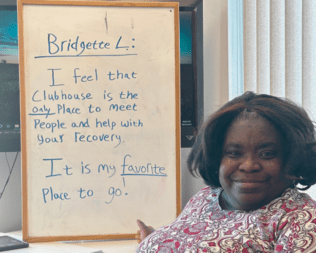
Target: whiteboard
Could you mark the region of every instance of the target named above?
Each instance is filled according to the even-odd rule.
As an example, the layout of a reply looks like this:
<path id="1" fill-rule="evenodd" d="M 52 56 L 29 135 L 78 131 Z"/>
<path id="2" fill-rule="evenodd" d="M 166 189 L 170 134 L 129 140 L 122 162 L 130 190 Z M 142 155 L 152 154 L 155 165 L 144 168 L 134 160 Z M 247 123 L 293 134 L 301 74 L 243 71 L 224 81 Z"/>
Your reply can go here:
<path id="1" fill-rule="evenodd" d="M 179 50 L 178 3 L 155 3 L 44 1 L 18 0 L 21 97 L 23 217 L 22 226 L 24 240 L 31 242 L 44 241 L 115 238 L 133 238 L 138 228 L 135 220 L 140 219 L 157 228 L 174 220 L 180 212 L 179 77 Z"/>

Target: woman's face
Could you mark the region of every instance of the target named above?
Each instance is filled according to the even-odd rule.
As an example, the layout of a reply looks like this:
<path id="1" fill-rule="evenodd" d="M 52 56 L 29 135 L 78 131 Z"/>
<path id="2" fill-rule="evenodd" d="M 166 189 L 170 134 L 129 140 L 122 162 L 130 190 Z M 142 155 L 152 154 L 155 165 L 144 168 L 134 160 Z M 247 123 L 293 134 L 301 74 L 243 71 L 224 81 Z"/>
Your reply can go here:
<path id="1" fill-rule="evenodd" d="M 249 113 L 249 117 L 237 119 L 228 129 L 223 147 L 222 156 L 219 172 L 219 178 L 221 185 L 224 190 L 220 198 L 220 203 L 223 209 L 234 210 L 243 210 L 248 211 L 257 209 L 270 202 L 281 195 L 285 189 L 291 185 L 291 181 L 285 178 L 282 169 L 283 162 L 282 157 L 283 153 L 281 137 L 269 121 L 255 113 Z"/>

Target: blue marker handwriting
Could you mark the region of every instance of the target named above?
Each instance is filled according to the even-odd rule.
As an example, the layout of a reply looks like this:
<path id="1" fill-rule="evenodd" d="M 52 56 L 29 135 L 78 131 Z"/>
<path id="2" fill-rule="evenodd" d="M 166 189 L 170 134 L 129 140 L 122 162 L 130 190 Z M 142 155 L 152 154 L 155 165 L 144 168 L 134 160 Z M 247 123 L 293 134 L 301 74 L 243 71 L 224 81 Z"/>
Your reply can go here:
<path id="1" fill-rule="evenodd" d="M 55 136 L 51 137 L 53 136 L 45 136 L 41 134 L 39 134 L 38 133 L 37 138 L 39 142 L 39 145 L 42 145 L 44 142 L 45 144 L 52 143 L 62 143 L 63 141 L 64 134 L 58 135 L 57 137 Z"/>
<path id="2" fill-rule="evenodd" d="M 115 175 L 116 171 L 116 169 L 115 165 L 101 164 L 99 164 L 98 169 L 98 173 L 100 173 L 104 171 L 105 171 L 109 174 L 111 174 L 107 177 L 110 178 Z"/>
<path id="3" fill-rule="evenodd" d="M 32 109 L 32 112 L 27 115 L 34 116 L 46 116 L 44 117 L 48 118 L 48 116 L 55 115 L 55 113 L 51 113 L 51 109 L 45 105 L 41 106 L 43 107 L 34 106 Z"/>
<path id="4" fill-rule="evenodd" d="M 73 70 L 72 76 L 74 81 L 74 84 L 83 84 L 92 82 L 97 83 L 99 80 L 98 69 L 96 68 L 93 70 L 89 69 L 89 73 L 88 70 L 83 70 L 77 67 Z M 123 81 L 133 80 L 137 79 L 137 73 L 134 71 L 130 71 L 128 72 L 116 69 L 117 70 L 112 70 L 108 71 L 106 75 L 108 76 L 107 80 L 111 81 L 118 80 L 125 80 Z M 60 76 L 62 70 L 61 68 L 57 68 L 55 69 L 51 68 L 46 70 L 52 73 L 51 74 L 51 84 L 47 86 L 53 87 L 58 86 L 63 86 L 66 84 L 62 83 L 59 83 L 60 80 L 59 80 L 58 76 Z M 101 74 L 105 72 L 102 68 Z"/>
<path id="5" fill-rule="evenodd" d="M 86 100 L 93 99 L 91 93 L 66 93 L 62 90 L 57 91 L 53 91 L 50 93 L 45 90 L 39 91 L 41 90 L 37 90 L 33 93 L 32 97 L 32 101 L 35 102 L 40 102 L 48 100 L 50 101 L 67 100 L 69 101 L 74 100 Z"/>
<path id="6" fill-rule="evenodd" d="M 114 187 L 110 187 L 108 191 L 108 193 L 111 197 L 112 196 L 110 200 L 111 201 L 105 201 L 106 204 L 110 204 L 113 200 L 115 196 L 119 196 L 118 197 L 122 195 L 122 193 L 121 189 L 117 188 L 116 190 Z"/>
<path id="7" fill-rule="evenodd" d="M 46 176 L 46 178 L 52 178 L 66 176 L 72 176 L 72 175 L 80 173 L 82 175 L 86 175 L 95 173 L 102 174 L 106 174 L 108 178 L 109 178 L 113 177 L 116 173 L 116 166 L 112 164 L 103 163 L 97 164 L 99 165 L 93 166 L 92 164 L 81 161 L 76 168 L 71 167 L 63 162 L 63 158 L 46 158 L 42 160 L 46 163 L 44 163 L 43 168 L 47 168 L 48 172 L 50 172 Z"/>
<path id="8" fill-rule="evenodd" d="M 137 108 L 137 104 L 135 103 L 131 104 L 126 104 L 128 105 L 122 104 L 111 104 L 109 107 L 109 111 L 137 111 L 136 106 Z"/>
<path id="9" fill-rule="evenodd" d="M 117 70 L 115 71 L 109 71 L 107 75 L 108 76 L 108 80 L 112 81 L 117 80 L 132 80 L 137 78 L 136 75 L 138 74 L 133 71 L 128 73 L 120 71 L 121 70 Z"/>
<path id="10" fill-rule="evenodd" d="M 57 129 L 66 129 L 65 123 L 59 120 L 58 120 L 51 122 L 43 121 L 40 119 L 34 119 L 34 129 L 47 129 L 51 131 L 52 133 Z"/>
<path id="11" fill-rule="evenodd" d="M 121 166 L 122 168 L 122 172 L 121 176 L 161 176 L 166 177 L 167 175 L 165 172 L 165 168 L 157 165 L 156 164 L 148 163 L 145 165 L 136 165 L 134 164 L 136 163 L 131 161 L 132 156 L 128 154 L 124 156 L 123 163 Z"/>
<path id="12" fill-rule="evenodd" d="M 65 200 L 69 200 L 71 199 L 67 192 L 60 192 L 58 193 L 54 192 L 52 187 L 48 187 L 50 188 L 43 188 L 42 191 L 43 199 L 44 203 L 47 203 L 48 200 L 52 201 L 57 200 L 61 200 L 61 201 Z"/>
<path id="13" fill-rule="evenodd" d="M 79 121 L 79 123 L 73 122 L 71 123 L 71 127 L 76 128 L 89 128 L 90 126 L 88 117 L 85 121 Z"/>
<path id="14" fill-rule="evenodd" d="M 64 104 L 58 104 L 57 107 L 57 113 L 60 114 L 81 114 L 80 109 L 81 108 L 73 107 L 69 107 Z"/>
<path id="15" fill-rule="evenodd" d="M 80 36 L 78 36 L 73 40 L 73 38 L 68 38 L 65 40 L 64 38 L 60 40 L 57 35 L 48 32 L 47 37 L 47 51 L 48 55 L 35 56 L 36 59 L 40 58 L 55 57 L 59 56 L 60 57 L 68 57 L 73 56 L 71 57 L 88 56 L 119 56 L 138 55 L 136 54 L 125 54 L 130 48 L 135 49 L 135 38 L 132 38 L 132 45 L 122 44 L 127 42 L 127 40 L 124 40 L 122 36 L 118 37 L 113 43 L 106 41 L 101 40 L 97 40 L 87 41 L 80 39 Z M 97 51 L 102 53 L 100 54 L 96 55 L 90 54 L 92 53 L 86 54 L 82 54 L 86 51 Z M 106 54 L 101 54 L 104 52 L 109 53 L 110 50 L 113 54 L 112 55 Z M 71 53 L 69 56 L 69 52 Z"/>
<path id="16" fill-rule="evenodd" d="M 81 199 L 85 199 L 87 197 L 92 197 L 94 193 L 93 190 L 89 189 L 90 190 L 86 190 L 82 188 L 81 188 L 78 190 L 79 194 L 79 198 Z"/>
<path id="17" fill-rule="evenodd" d="M 42 196 L 44 204 L 51 202 L 62 201 L 66 201 L 77 198 L 81 200 L 88 199 L 94 197 L 96 193 L 98 199 L 103 196 L 105 205 L 113 203 L 114 199 L 128 195 L 128 192 L 125 191 L 125 176 L 145 176 L 154 178 L 155 177 L 167 177 L 164 167 L 149 162 L 144 166 L 133 165 L 136 163 L 132 159 L 132 155 L 126 154 L 120 163 L 122 170 L 122 174 L 117 174 L 117 165 L 106 163 L 93 164 L 82 161 L 78 164 L 76 169 L 64 163 L 64 158 L 49 158 L 43 159 L 44 163 L 43 169 L 48 170 L 47 177 L 48 182 L 54 182 L 58 181 L 63 177 L 67 177 L 78 174 L 82 176 L 87 177 L 92 174 L 98 174 L 101 176 L 106 176 L 110 181 L 114 175 L 121 176 L 123 185 L 117 184 L 117 177 L 115 181 L 111 181 L 105 184 L 105 191 L 99 190 L 96 192 L 91 188 L 77 187 L 63 190 L 58 187 L 54 188 L 54 186 L 45 187 L 41 189 Z"/>
<path id="18" fill-rule="evenodd" d="M 71 176 L 77 172 L 75 171 L 79 171 L 81 175 L 86 175 L 93 174 L 97 173 L 101 175 L 105 174 L 109 178 L 113 177 L 117 171 L 117 167 L 121 167 L 122 171 L 121 176 L 148 176 L 150 177 L 155 176 L 157 177 L 162 176 L 167 177 L 166 171 L 165 167 L 160 166 L 154 163 L 148 162 L 144 165 L 135 165 L 135 161 L 132 160 L 132 155 L 126 154 L 122 160 L 120 166 L 116 166 L 115 164 L 104 163 L 100 163 L 96 165 L 82 161 L 78 164 L 77 169 L 69 166 L 63 162 L 63 158 L 47 158 L 43 159 L 44 163 L 43 168 L 46 168 L 49 173 L 47 173 L 46 178 L 52 178 L 66 176 Z"/>
<path id="19" fill-rule="evenodd" d="M 95 69 L 93 74 L 86 76 L 88 75 L 79 75 L 78 73 L 80 69 L 79 68 L 75 68 L 74 71 L 74 76 L 73 76 L 75 80 L 75 84 L 79 83 L 78 82 L 78 80 L 83 83 L 88 82 L 94 81 L 98 81 L 98 74 L 97 69 Z"/>
<path id="20" fill-rule="evenodd" d="M 52 187 L 48 187 L 46 188 L 42 188 L 41 193 L 42 191 L 42 195 L 43 201 L 46 204 L 50 202 L 59 201 L 68 201 L 72 199 L 69 193 L 65 191 L 55 191 Z M 123 195 L 122 191 L 120 188 L 116 188 L 112 186 L 108 189 L 107 193 L 110 197 L 110 201 L 103 201 L 107 204 L 111 204 L 114 198 L 114 197 L 118 197 Z M 91 188 L 87 190 L 81 187 L 77 190 L 78 194 L 76 194 L 81 200 L 90 198 L 94 196 L 94 192 Z M 125 195 L 129 195 L 126 192 Z"/>
<path id="21" fill-rule="evenodd" d="M 122 142 L 121 135 L 113 134 L 83 134 L 80 132 L 75 132 L 74 135 L 74 141 L 75 143 L 79 143 L 90 142 L 90 143 L 95 142 L 111 142 L 115 144 L 114 148 L 118 147 Z"/>
<path id="22" fill-rule="evenodd" d="M 99 121 L 97 117 L 96 120 L 96 128 L 98 128 L 109 127 L 112 131 L 116 125 L 116 122 L 114 121 L 112 121 L 109 119 L 101 121 L 100 119 Z"/>
<path id="23" fill-rule="evenodd" d="M 121 127 L 127 128 L 130 127 L 134 127 L 138 128 L 139 127 L 143 127 L 143 124 L 141 120 L 139 119 L 135 121 L 136 120 L 128 119 L 130 120 L 121 121 Z"/>
<path id="24" fill-rule="evenodd" d="M 48 69 L 46 70 L 52 71 L 52 84 L 49 86 L 62 86 L 65 84 L 56 84 L 55 77 L 55 71 L 58 71 L 62 69 L 59 68 L 57 69 Z"/>

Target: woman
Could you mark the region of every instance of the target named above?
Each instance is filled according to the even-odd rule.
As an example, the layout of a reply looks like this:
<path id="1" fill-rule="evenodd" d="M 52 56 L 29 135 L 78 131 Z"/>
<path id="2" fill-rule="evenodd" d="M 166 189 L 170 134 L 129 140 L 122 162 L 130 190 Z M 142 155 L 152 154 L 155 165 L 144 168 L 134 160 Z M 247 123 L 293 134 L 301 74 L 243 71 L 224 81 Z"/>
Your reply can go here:
<path id="1" fill-rule="evenodd" d="M 267 95 L 258 95 L 248 92 L 229 102 L 212 115 L 204 124 L 200 130 L 188 159 L 188 165 L 190 172 L 194 175 L 200 174 L 208 186 L 197 193 L 188 203 L 182 212 L 174 222 L 155 231 L 138 220 L 140 230 L 135 238 L 142 240 L 136 252 L 243 252 L 316 252 L 316 203 L 306 194 L 300 193 L 296 187 L 299 183 L 307 189 L 316 182 L 316 158 L 315 127 L 305 111 L 290 101 Z"/>

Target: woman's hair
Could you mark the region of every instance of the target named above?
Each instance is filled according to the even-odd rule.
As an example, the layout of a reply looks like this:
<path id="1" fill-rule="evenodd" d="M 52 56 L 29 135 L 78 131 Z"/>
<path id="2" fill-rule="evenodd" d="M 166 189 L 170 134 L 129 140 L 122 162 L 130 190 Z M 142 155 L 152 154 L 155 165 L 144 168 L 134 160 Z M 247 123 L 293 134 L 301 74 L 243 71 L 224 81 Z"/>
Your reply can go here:
<path id="1" fill-rule="evenodd" d="M 242 95 L 228 102 L 208 118 L 201 127 L 197 135 L 195 143 L 188 158 L 187 162 L 189 170 L 193 176 L 200 175 L 204 180 L 206 184 L 215 188 L 221 186 L 219 180 L 218 173 L 222 157 L 222 150 L 227 130 L 235 119 L 242 113 L 249 112 L 254 112 L 268 120 L 282 136 L 283 142 L 283 174 L 294 181 L 295 185 L 299 183 L 305 187 L 304 190 L 316 183 L 316 158 L 315 127 L 305 110 L 288 99 L 284 99 L 269 95 L 258 95 L 252 92 L 247 92 Z"/>

